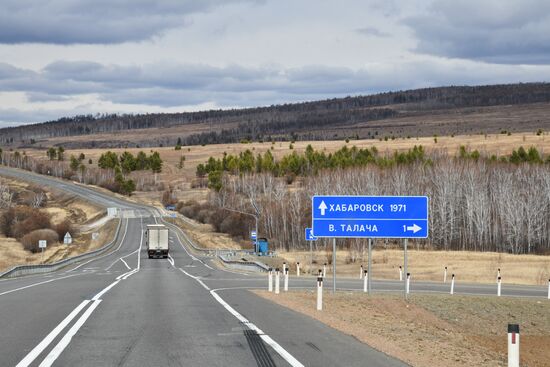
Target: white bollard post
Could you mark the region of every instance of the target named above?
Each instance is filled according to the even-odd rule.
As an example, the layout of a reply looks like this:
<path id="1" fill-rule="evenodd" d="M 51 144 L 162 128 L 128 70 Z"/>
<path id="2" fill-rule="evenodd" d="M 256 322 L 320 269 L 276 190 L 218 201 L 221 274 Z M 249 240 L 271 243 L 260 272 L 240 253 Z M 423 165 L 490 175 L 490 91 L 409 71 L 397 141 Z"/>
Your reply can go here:
<path id="1" fill-rule="evenodd" d="M 363 292 L 368 292 L 368 271 L 366 270 L 364 271 L 363 284 Z"/>
<path id="2" fill-rule="evenodd" d="M 269 292 L 273 292 L 273 270 L 271 267 L 268 272 L 268 290 Z"/>
<path id="3" fill-rule="evenodd" d="M 323 278 L 326 278 L 326 275 L 327 263 L 324 263 L 323 270 Z"/>
<path id="4" fill-rule="evenodd" d="M 519 360 L 519 345 L 520 339 L 519 324 L 508 324 L 508 367 L 520 367 Z"/>
<path id="5" fill-rule="evenodd" d="M 284 274 L 284 291 L 287 292 L 288 290 L 289 271 L 288 267 L 287 269 L 286 267 Z"/>
<path id="6" fill-rule="evenodd" d="M 276 268 L 275 279 L 275 294 L 279 294 L 280 292 L 280 273 L 279 268 Z"/>
<path id="7" fill-rule="evenodd" d="M 406 284 L 406 293 L 409 294 L 410 292 L 410 282 L 411 274 L 409 273 L 407 273 Z"/>
<path id="8" fill-rule="evenodd" d="M 498 280 L 501 276 L 501 270 L 502 269 L 498 268 L 497 273 L 497 283 L 498 281 Z"/>
<path id="9" fill-rule="evenodd" d="M 455 276 L 456 275 L 452 274 L 451 282 L 451 286 L 450 293 L 452 296 L 454 293 L 455 277 Z"/>
<path id="10" fill-rule="evenodd" d="M 323 277 L 318 277 L 317 280 L 317 310 L 320 311 L 322 310 L 322 302 L 323 284 Z"/>
<path id="11" fill-rule="evenodd" d="M 550 280 L 549 278 L 548 285 L 548 298 L 550 301 Z"/>
<path id="12" fill-rule="evenodd" d="M 363 265 L 361 265 L 360 268 L 360 275 L 359 279 L 363 279 L 363 275 L 364 271 Z"/>
<path id="13" fill-rule="evenodd" d="M 444 271 L 444 283 L 446 283 L 447 277 L 447 266 L 445 266 Z"/>
<path id="14" fill-rule="evenodd" d="M 501 279 L 500 275 L 497 279 L 497 296 L 500 297 L 501 295 Z"/>
<path id="15" fill-rule="evenodd" d="M 399 280 L 402 281 L 403 281 L 403 273 L 402 266 L 399 266 Z"/>
<path id="16" fill-rule="evenodd" d="M 297 262 L 296 267 L 296 274 L 298 278 L 300 275 L 300 264 L 301 263 Z"/>
<path id="17" fill-rule="evenodd" d="M 284 276 L 286 268 L 287 268 L 286 262 L 283 262 L 283 265 L 282 270 L 283 276 Z"/>

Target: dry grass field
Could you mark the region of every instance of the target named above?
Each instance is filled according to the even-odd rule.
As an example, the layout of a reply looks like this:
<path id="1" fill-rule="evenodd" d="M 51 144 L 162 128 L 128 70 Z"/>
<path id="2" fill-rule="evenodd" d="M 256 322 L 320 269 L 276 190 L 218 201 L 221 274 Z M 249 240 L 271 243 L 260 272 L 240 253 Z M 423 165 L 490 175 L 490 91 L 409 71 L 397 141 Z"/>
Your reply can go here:
<path id="1" fill-rule="evenodd" d="M 359 340 L 387 354 L 418 367 L 445 366 L 507 366 L 507 322 L 519 323 L 521 333 L 520 354 L 522 366 L 550 366 L 550 301 L 509 298 L 433 295 L 412 295 L 407 303 L 399 295 L 367 295 L 357 292 L 323 293 L 323 311 L 315 311 L 316 295 L 313 291 L 299 291 L 284 292 L 278 295 L 264 291 L 254 291 L 259 295 L 295 311 L 315 318 L 333 328 L 355 337 Z"/>
<path id="2" fill-rule="evenodd" d="M 457 282 L 492 283 L 496 281 L 497 271 L 500 267 L 503 284 L 547 285 L 550 274 L 550 256 L 534 255 L 516 255 L 488 252 L 408 250 L 408 270 L 411 274 L 413 280 L 443 281 L 444 267 L 448 266 L 448 282 L 454 272 Z M 373 255 L 371 274 L 374 279 L 399 279 L 399 266 L 403 266 L 403 250 L 374 248 Z M 350 253 L 346 251 L 337 251 L 337 274 L 341 276 L 354 277 L 359 277 L 361 263 L 367 266 L 367 256 L 366 252 L 362 263 L 360 258 L 354 263 L 349 263 Z M 294 251 L 292 252 L 279 252 L 277 260 L 272 265 L 281 266 L 283 261 L 286 261 L 294 272 L 296 262 L 300 262 L 306 268 L 301 271 L 308 271 L 310 260 L 309 251 Z M 314 253 L 313 273 L 315 274 L 332 255 L 322 250 Z M 328 266 L 328 275 L 332 272 L 332 266 Z"/>
<path id="3" fill-rule="evenodd" d="M 504 134 L 474 135 L 439 136 L 436 143 L 433 137 L 406 138 L 384 141 L 374 139 L 358 140 L 352 140 L 347 143 L 342 140 L 320 141 L 298 141 L 293 144 L 293 150 L 290 149 L 290 142 L 261 143 L 257 142 L 246 144 L 221 144 L 201 146 L 186 146 L 177 151 L 172 147 L 114 149 L 109 150 L 119 153 L 126 151 L 136 154 L 141 150 L 147 153 L 158 150 L 164 162 L 163 171 L 159 176 L 159 180 L 184 188 L 189 187 L 189 183 L 195 176 L 196 166 L 201 163 L 205 163 L 210 156 L 221 158 L 224 152 L 231 154 L 237 154 L 247 149 L 251 150 L 256 154 L 263 154 L 269 149 L 277 159 L 294 151 L 303 152 L 310 143 L 315 149 L 324 151 L 328 153 L 341 149 L 345 144 L 349 147 L 368 148 L 376 147 L 381 154 L 390 154 L 397 150 L 402 151 L 410 149 L 416 145 L 422 145 L 428 152 L 433 151 L 445 152 L 453 155 L 458 153 L 459 147 L 463 145 L 472 150 L 476 149 L 485 154 L 494 154 L 498 156 L 507 155 L 521 146 L 527 147 L 534 146 L 546 154 L 550 154 L 550 136 L 548 132 L 538 136 L 534 132 L 514 133 L 509 136 Z M 86 155 L 85 163 L 92 158 L 92 166 L 96 166 L 100 155 L 109 149 L 74 149 L 65 151 L 67 159 L 71 155 L 78 156 L 81 152 Z M 46 150 L 27 150 L 26 153 L 30 156 L 46 160 Z M 177 168 L 181 155 L 185 156 L 185 163 L 182 169 Z"/>

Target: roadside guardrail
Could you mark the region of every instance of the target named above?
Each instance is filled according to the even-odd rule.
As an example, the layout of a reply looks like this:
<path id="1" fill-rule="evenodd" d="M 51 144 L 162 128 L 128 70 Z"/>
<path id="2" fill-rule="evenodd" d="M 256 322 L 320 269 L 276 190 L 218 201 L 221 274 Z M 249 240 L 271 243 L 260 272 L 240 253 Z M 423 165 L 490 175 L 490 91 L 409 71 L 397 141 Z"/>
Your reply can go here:
<path id="1" fill-rule="evenodd" d="M 57 262 L 48 264 L 18 265 L 0 274 L 0 278 L 11 278 L 19 276 L 51 272 L 56 271 L 64 267 L 101 254 L 107 251 L 117 242 L 122 224 L 123 220 L 124 219 L 120 218 L 113 240 L 100 248 L 86 253 L 69 258 L 61 260 Z"/>

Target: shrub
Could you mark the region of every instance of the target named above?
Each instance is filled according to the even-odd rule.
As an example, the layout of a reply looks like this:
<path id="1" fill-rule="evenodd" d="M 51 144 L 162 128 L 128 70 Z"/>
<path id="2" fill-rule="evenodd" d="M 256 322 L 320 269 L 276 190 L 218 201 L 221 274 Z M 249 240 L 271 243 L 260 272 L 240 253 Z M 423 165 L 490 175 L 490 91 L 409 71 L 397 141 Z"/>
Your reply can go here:
<path id="1" fill-rule="evenodd" d="M 35 253 L 40 251 L 38 244 L 38 240 L 46 240 L 48 245 L 52 245 L 58 243 L 58 234 L 54 230 L 50 229 L 38 229 L 40 230 L 35 230 L 27 234 L 21 239 L 21 243 L 22 243 L 25 250 Z"/>
<path id="2" fill-rule="evenodd" d="M 19 207 L 16 211 L 15 221 L 12 222 L 11 229 L 11 235 L 18 239 L 33 231 L 41 229 L 49 229 L 52 227 L 50 217 L 47 213 L 27 207 Z"/>
<path id="3" fill-rule="evenodd" d="M 60 223 L 56 225 L 54 229 L 57 233 L 59 242 L 63 242 L 65 234 L 68 232 L 74 237 L 75 233 L 72 225 L 71 222 L 66 219 Z"/>

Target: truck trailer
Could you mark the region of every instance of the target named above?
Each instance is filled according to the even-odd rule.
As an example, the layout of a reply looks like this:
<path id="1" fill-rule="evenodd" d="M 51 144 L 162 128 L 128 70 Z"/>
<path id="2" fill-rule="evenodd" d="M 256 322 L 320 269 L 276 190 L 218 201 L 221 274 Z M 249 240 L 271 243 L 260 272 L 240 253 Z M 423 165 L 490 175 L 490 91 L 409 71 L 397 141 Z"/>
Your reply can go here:
<path id="1" fill-rule="evenodd" d="M 169 248 L 168 229 L 165 225 L 159 224 L 152 225 L 147 225 L 146 237 L 147 245 L 147 249 L 149 258 L 167 258 L 168 256 Z"/>

